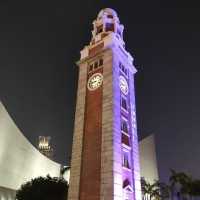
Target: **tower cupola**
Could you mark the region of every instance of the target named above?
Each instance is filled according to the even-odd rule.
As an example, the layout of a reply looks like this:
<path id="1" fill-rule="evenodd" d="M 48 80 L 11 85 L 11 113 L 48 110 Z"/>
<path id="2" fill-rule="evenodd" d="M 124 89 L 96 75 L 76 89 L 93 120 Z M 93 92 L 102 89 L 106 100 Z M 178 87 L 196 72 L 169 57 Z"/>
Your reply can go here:
<path id="1" fill-rule="evenodd" d="M 111 34 L 113 34 L 118 40 L 124 44 L 123 39 L 123 34 L 124 26 L 121 24 L 120 23 L 117 13 L 113 9 L 109 8 L 104 8 L 106 9 L 102 9 L 99 13 L 96 20 L 93 23 L 92 39 L 90 45 L 96 44 L 98 42 L 102 40 L 107 36 Z"/>

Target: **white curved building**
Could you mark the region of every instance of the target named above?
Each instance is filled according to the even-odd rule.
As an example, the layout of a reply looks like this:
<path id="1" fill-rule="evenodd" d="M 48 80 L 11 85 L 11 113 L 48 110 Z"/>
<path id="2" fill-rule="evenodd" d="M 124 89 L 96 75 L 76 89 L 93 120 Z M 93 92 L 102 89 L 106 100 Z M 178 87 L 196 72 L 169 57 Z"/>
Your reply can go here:
<path id="1" fill-rule="evenodd" d="M 49 159 L 40 153 L 25 137 L 17 127 L 9 115 L 1 102 L 0 103 L 0 200 L 11 199 L 11 197 L 6 197 L 6 191 L 12 190 L 14 191 L 18 189 L 22 184 L 36 177 L 41 176 L 45 176 L 48 174 L 53 177 L 60 177 L 60 171 L 61 165 Z"/>
<path id="2" fill-rule="evenodd" d="M 146 181 L 152 184 L 155 180 L 159 180 L 159 178 L 157 164 L 156 152 L 154 135 L 151 135 L 147 137 L 140 141 L 139 145 L 140 153 L 140 163 L 141 177 L 145 178 Z"/>

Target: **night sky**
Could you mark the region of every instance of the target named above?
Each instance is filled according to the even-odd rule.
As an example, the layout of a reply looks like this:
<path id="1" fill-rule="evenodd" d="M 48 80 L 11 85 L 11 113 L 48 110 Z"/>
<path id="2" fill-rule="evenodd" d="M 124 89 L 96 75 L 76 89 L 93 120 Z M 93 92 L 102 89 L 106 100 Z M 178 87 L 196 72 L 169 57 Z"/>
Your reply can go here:
<path id="1" fill-rule="evenodd" d="M 17 125 L 28 139 L 36 146 L 38 135 L 51 135 L 56 161 L 69 165 L 72 139 L 77 81 L 77 68 L 75 63 L 79 58 L 79 52 L 91 39 L 92 22 L 102 8 L 110 7 L 116 10 L 125 29 L 124 36 L 127 50 L 135 57 L 135 64 L 138 71 L 136 78 L 136 93 L 138 124 L 138 132 L 140 139 L 152 133 L 156 135 L 158 161 L 161 180 L 165 180 L 170 168 L 188 172 L 200 178 L 200 92 L 200 6 L 193 1 L 163 0 L 132 0 L 124 1 L 120 0 L 106 1 L 89 0 L 31 1 L 17 1 L 1 0 L 0 5 L 0 98 Z"/>

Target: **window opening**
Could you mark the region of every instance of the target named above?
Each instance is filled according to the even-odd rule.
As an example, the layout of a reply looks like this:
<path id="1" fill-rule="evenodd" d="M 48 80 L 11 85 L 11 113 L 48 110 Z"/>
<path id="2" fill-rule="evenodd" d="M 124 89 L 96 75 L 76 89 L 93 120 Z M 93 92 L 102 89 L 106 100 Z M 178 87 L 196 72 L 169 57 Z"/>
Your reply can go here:
<path id="1" fill-rule="evenodd" d="M 127 76 L 127 70 L 128 69 L 124 68 L 124 72 Z"/>
<path id="2" fill-rule="evenodd" d="M 126 169 L 130 169 L 129 156 L 129 152 L 124 151 L 123 154 L 123 164 L 122 162 L 123 167 L 128 168 Z"/>
<path id="3" fill-rule="evenodd" d="M 126 68 L 124 67 L 125 66 L 120 63 L 119 66 L 122 72 L 126 75 L 128 74 L 128 72 Z"/>
<path id="4" fill-rule="evenodd" d="M 123 97 L 121 97 L 121 107 L 127 111 L 128 110 L 127 105 L 127 100 Z"/>
<path id="5" fill-rule="evenodd" d="M 99 66 L 102 66 L 103 64 L 103 59 L 100 59 L 99 62 Z"/>
<path id="6" fill-rule="evenodd" d="M 98 61 L 96 61 L 94 65 L 95 70 L 97 67 L 98 69 Z"/>
<path id="7" fill-rule="evenodd" d="M 107 23 L 106 26 L 106 31 L 110 31 L 114 32 L 114 24 L 112 23 Z"/>
<path id="8" fill-rule="evenodd" d="M 122 134 L 122 144 L 126 145 L 125 148 L 129 147 L 127 148 L 130 149 L 131 145 L 130 144 L 130 140 L 129 136 L 128 136 L 123 133 Z"/>
<path id="9" fill-rule="evenodd" d="M 107 15 L 107 17 L 113 19 L 113 16 L 111 15 Z"/>
<path id="10" fill-rule="evenodd" d="M 93 64 L 91 64 L 89 68 L 89 71 L 92 71 L 93 69 Z"/>
<path id="11" fill-rule="evenodd" d="M 97 28 L 97 34 L 101 33 L 102 31 L 103 33 L 103 25 L 102 25 L 98 27 Z"/>
<path id="12" fill-rule="evenodd" d="M 121 127 L 121 131 L 126 132 L 124 133 L 128 133 L 128 126 L 127 121 L 123 120 L 122 119 Z"/>

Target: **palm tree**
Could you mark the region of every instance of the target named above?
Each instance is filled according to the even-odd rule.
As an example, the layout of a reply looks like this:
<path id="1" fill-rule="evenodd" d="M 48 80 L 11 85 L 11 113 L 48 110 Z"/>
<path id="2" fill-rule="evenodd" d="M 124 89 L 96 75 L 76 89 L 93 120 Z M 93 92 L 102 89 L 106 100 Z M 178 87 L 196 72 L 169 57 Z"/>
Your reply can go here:
<path id="1" fill-rule="evenodd" d="M 156 183 L 155 183 L 151 185 L 152 188 L 151 189 L 150 200 L 152 199 L 159 200 L 161 199 L 161 196 L 160 189 L 161 188 L 157 187 Z"/>
<path id="2" fill-rule="evenodd" d="M 152 185 L 143 178 L 142 178 L 141 182 L 142 188 L 143 200 L 151 200 L 153 195 L 153 187 L 155 186 Z"/>
<path id="3" fill-rule="evenodd" d="M 144 178 L 142 178 L 141 181 L 142 197 L 143 200 L 147 200 L 148 190 L 148 184 Z"/>
<path id="4" fill-rule="evenodd" d="M 164 191 L 164 187 L 165 189 L 165 193 L 168 189 L 169 188 L 165 186 L 167 185 L 158 181 L 155 181 L 153 184 L 149 183 L 144 179 L 142 179 L 141 182 L 142 188 L 143 200 L 160 200 L 161 198 L 163 199 L 169 196 L 165 194 L 167 193 L 164 194 L 167 196 L 162 195 L 162 190 Z M 162 188 L 161 187 L 162 185 Z"/>

